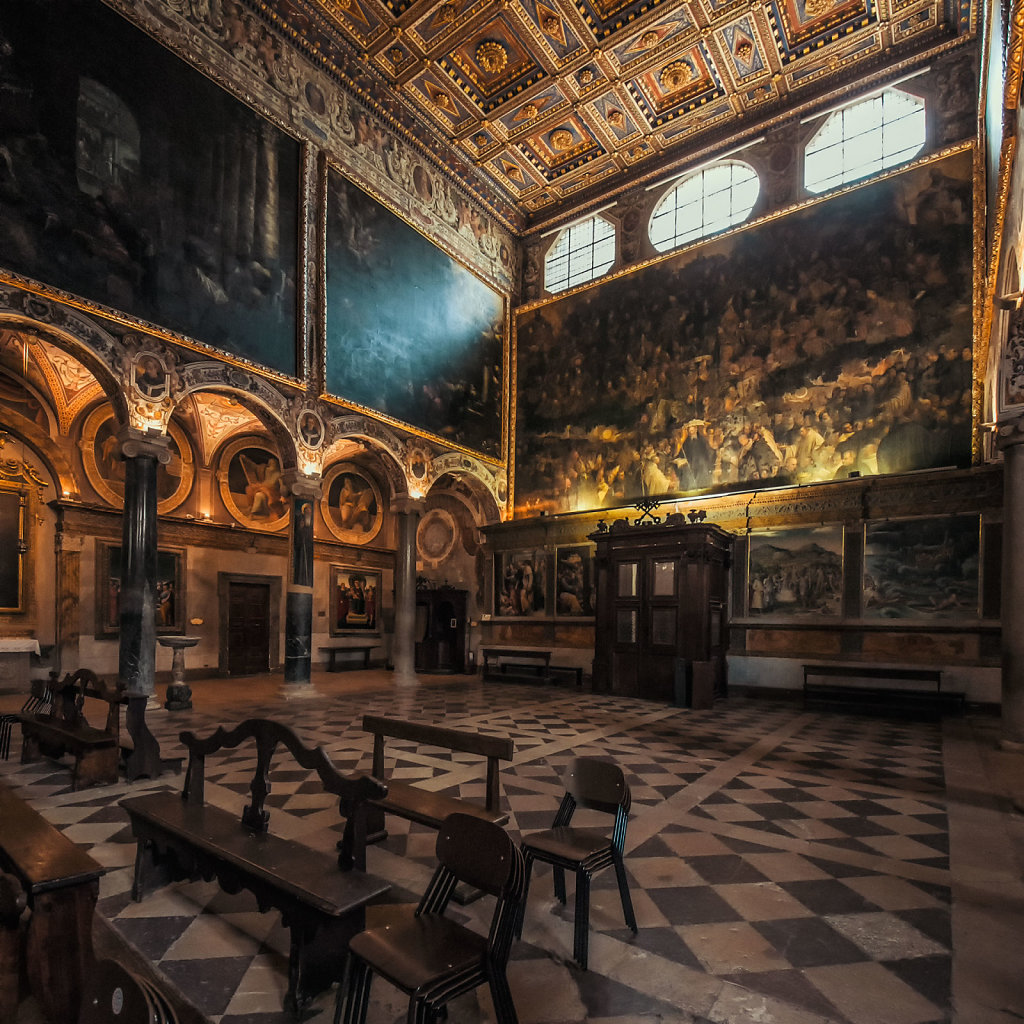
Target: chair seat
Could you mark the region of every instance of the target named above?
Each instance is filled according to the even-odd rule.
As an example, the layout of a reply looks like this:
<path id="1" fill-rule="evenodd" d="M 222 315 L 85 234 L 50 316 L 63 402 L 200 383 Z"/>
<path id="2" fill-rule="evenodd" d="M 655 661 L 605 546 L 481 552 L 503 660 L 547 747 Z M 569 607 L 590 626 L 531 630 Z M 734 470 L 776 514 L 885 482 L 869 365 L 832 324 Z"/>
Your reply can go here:
<path id="1" fill-rule="evenodd" d="M 351 951 L 372 966 L 373 970 L 406 992 L 414 992 L 429 982 L 435 985 L 441 979 L 458 977 L 468 970 L 478 971 L 487 951 L 487 939 L 450 919 L 436 914 L 422 914 L 416 917 L 411 911 L 392 924 L 367 930 L 353 937 L 350 943 Z"/>
<path id="2" fill-rule="evenodd" d="M 563 861 L 584 862 L 597 854 L 603 854 L 608 851 L 609 843 L 607 831 L 562 826 L 526 835 L 522 841 L 522 849 L 535 851 L 547 857 L 552 857 Z"/>

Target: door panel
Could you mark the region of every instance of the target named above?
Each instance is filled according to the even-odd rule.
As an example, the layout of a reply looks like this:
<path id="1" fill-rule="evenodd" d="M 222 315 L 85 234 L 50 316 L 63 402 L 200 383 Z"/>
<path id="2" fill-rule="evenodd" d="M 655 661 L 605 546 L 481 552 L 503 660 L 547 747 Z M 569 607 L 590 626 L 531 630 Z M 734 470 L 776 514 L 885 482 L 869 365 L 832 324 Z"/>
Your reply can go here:
<path id="1" fill-rule="evenodd" d="M 267 584 L 233 582 L 229 584 L 227 633 L 228 637 L 228 675 L 242 675 L 269 672 L 270 623 L 270 588 Z"/>

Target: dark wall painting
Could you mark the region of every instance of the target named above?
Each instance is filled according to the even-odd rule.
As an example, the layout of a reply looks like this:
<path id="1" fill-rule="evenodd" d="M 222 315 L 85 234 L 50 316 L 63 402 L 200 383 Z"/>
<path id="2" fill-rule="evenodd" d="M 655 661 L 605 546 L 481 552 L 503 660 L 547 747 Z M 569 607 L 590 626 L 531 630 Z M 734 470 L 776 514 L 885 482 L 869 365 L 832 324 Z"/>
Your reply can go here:
<path id="1" fill-rule="evenodd" d="M 501 427 L 504 306 L 502 296 L 333 169 L 329 175 L 327 246 L 327 332 L 326 387 L 328 392 L 494 458 L 501 455 Z"/>
<path id="2" fill-rule="evenodd" d="M 830 526 L 762 531 L 750 534 L 748 569 L 748 614 L 753 617 L 782 618 L 814 616 L 838 617 L 841 612 L 843 581 L 843 525 Z"/>
<path id="3" fill-rule="evenodd" d="M 0 5 L 0 121 L 0 266 L 181 333 L 286 374 L 296 375 L 295 330 L 299 145 L 96 0 L 21 0 Z"/>
<path id="4" fill-rule="evenodd" d="M 961 153 L 862 188 L 528 311 L 517 318 L 518 390 L 515 503 L 518 515 L 612 506 L 651 496 L 806 483 L 970 463 L 972 358 L 972 201 L 970 153 Z"/>
<path id="5" fill-rule="evenodd" d="M 25 510 L 25 495 L 19 491 L 0 487 L 0 612 L 22 611 L 23 599 L 22 584 L 23 578 Z"/>
<path id="6" fill-rule="evenodd" d="M 526 551 L 504 552 L 495 561 L 496 576 L 495 585 L 495 614 L 501 616 L 539 617 L 546 615 L 547 571 L 547 556 L 543 550 L 524 550 Z"/>
<path id="7" fill-rule="evenodd" d="M 962 619 L 979 617 L 980 526 L 977 514 L 867 524 L 865 531 L 863 598 L 863 617 L 871 619 Z"/>

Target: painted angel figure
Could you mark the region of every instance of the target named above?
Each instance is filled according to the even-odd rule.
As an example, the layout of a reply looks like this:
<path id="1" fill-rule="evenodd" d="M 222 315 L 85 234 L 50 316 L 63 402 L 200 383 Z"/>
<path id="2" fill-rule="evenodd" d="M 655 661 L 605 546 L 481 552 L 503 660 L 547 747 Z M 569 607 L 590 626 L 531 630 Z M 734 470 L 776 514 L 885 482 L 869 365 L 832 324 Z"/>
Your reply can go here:
<path id="1" fill-rule="evenodd" d="M 286 511 L 284 487 L 279 462 L 273 456 L 263 465 L 248 457 L 245 453 L 240 453 L 239 458 L 247 483 L 244 493 L 249 500 L 249 514 L 254 517 L 280 518 Z"/>

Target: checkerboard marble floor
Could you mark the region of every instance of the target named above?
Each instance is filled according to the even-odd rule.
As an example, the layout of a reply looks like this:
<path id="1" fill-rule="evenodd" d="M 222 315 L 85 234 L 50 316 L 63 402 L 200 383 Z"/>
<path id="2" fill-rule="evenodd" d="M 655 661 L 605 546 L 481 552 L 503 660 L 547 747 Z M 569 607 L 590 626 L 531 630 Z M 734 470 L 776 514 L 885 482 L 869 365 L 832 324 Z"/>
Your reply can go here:
<path id="1" fill-rule="evenodd" d="M 322 743 L 342 770 L 369 771 L 372 737 L 359 728 L 363 713 L 381 713 L 513 737 L 516 756 L 501 772 L 513 836 L 549 825 L 562 793 L 558 775 L 573 755 L 610 757 L 623 766 L 633 793 L 626 859 L 640 934 L 625 929 L 612 872 L 597 876 L 593 889 L 590 971 L 572 963 L 572 911 L 554 901 L 549 869 L 536 867 L 523 937 L 514 947 L 509 975 L 519 1017 L 526 1024 L 673 1022 L 692 1024 L 983 1024 L 1024 1018 L 1019 952 L 1023 940 L 1022 825 L 984 765 L 998 723 L 980 718 L 937 724 L 854 718 L 763 700 L 731 698 L 704 712 L 559 688 L 487 683 L 456 676 L 398 688 L 386 672 L 352 672 L 347 682 L 317 675 L 308 698 L 285 700 L 271 680 L 196 683 L 195 709 L 175 714 L 156 707 L 148 717 L 166 756 L 181 754 L 180 730 L 203 734 L 247 716 L 285 719 L 307 743 Z M 205 881 L 170 885 L 138 904 L 129 899 L 135 847 L 118 799 L 153 788 L 180 788 L 180 775 L 71 793 L 67 770 L 50 762 L 21 766 L 15 755 L 0 767 L 5 780 L 106 868 L 98 910 L 120 936 L 155 965 L 160 977 L 214 1024 L 284 1024 L 288 938 L 275 913 L 260 914 L 248 894 L 229 896 Z M 335 804 L 308 772 L 297 770 L 273 774 L 271 831 L 321 849 L 333 849 L 341 828 Z M 414 903 L 432 872 L 436 832 L 390 817 L 388 839 L 368 851 L 368 870 L 393 882 L 390 901 Z M 391 776 L 464 797 L 484 797 L 479 758 L 389 740 Z M 240 812 L 253 770 L 253 753 L 244 748 L 207 761 L 206 800 Z M 378 978 L 372 990 L 370 1022 L 383 1024 L 404 1019 L 405 1000 Z M 485 987 L 451 1004 L 452 1024 L 494 1019 Z M 325 1024 L 333 1018 L 333 995 L 324 994 L 306 1019 Z M 479 902 L 457 912 L 483 922 L 488 908 Z"/>

